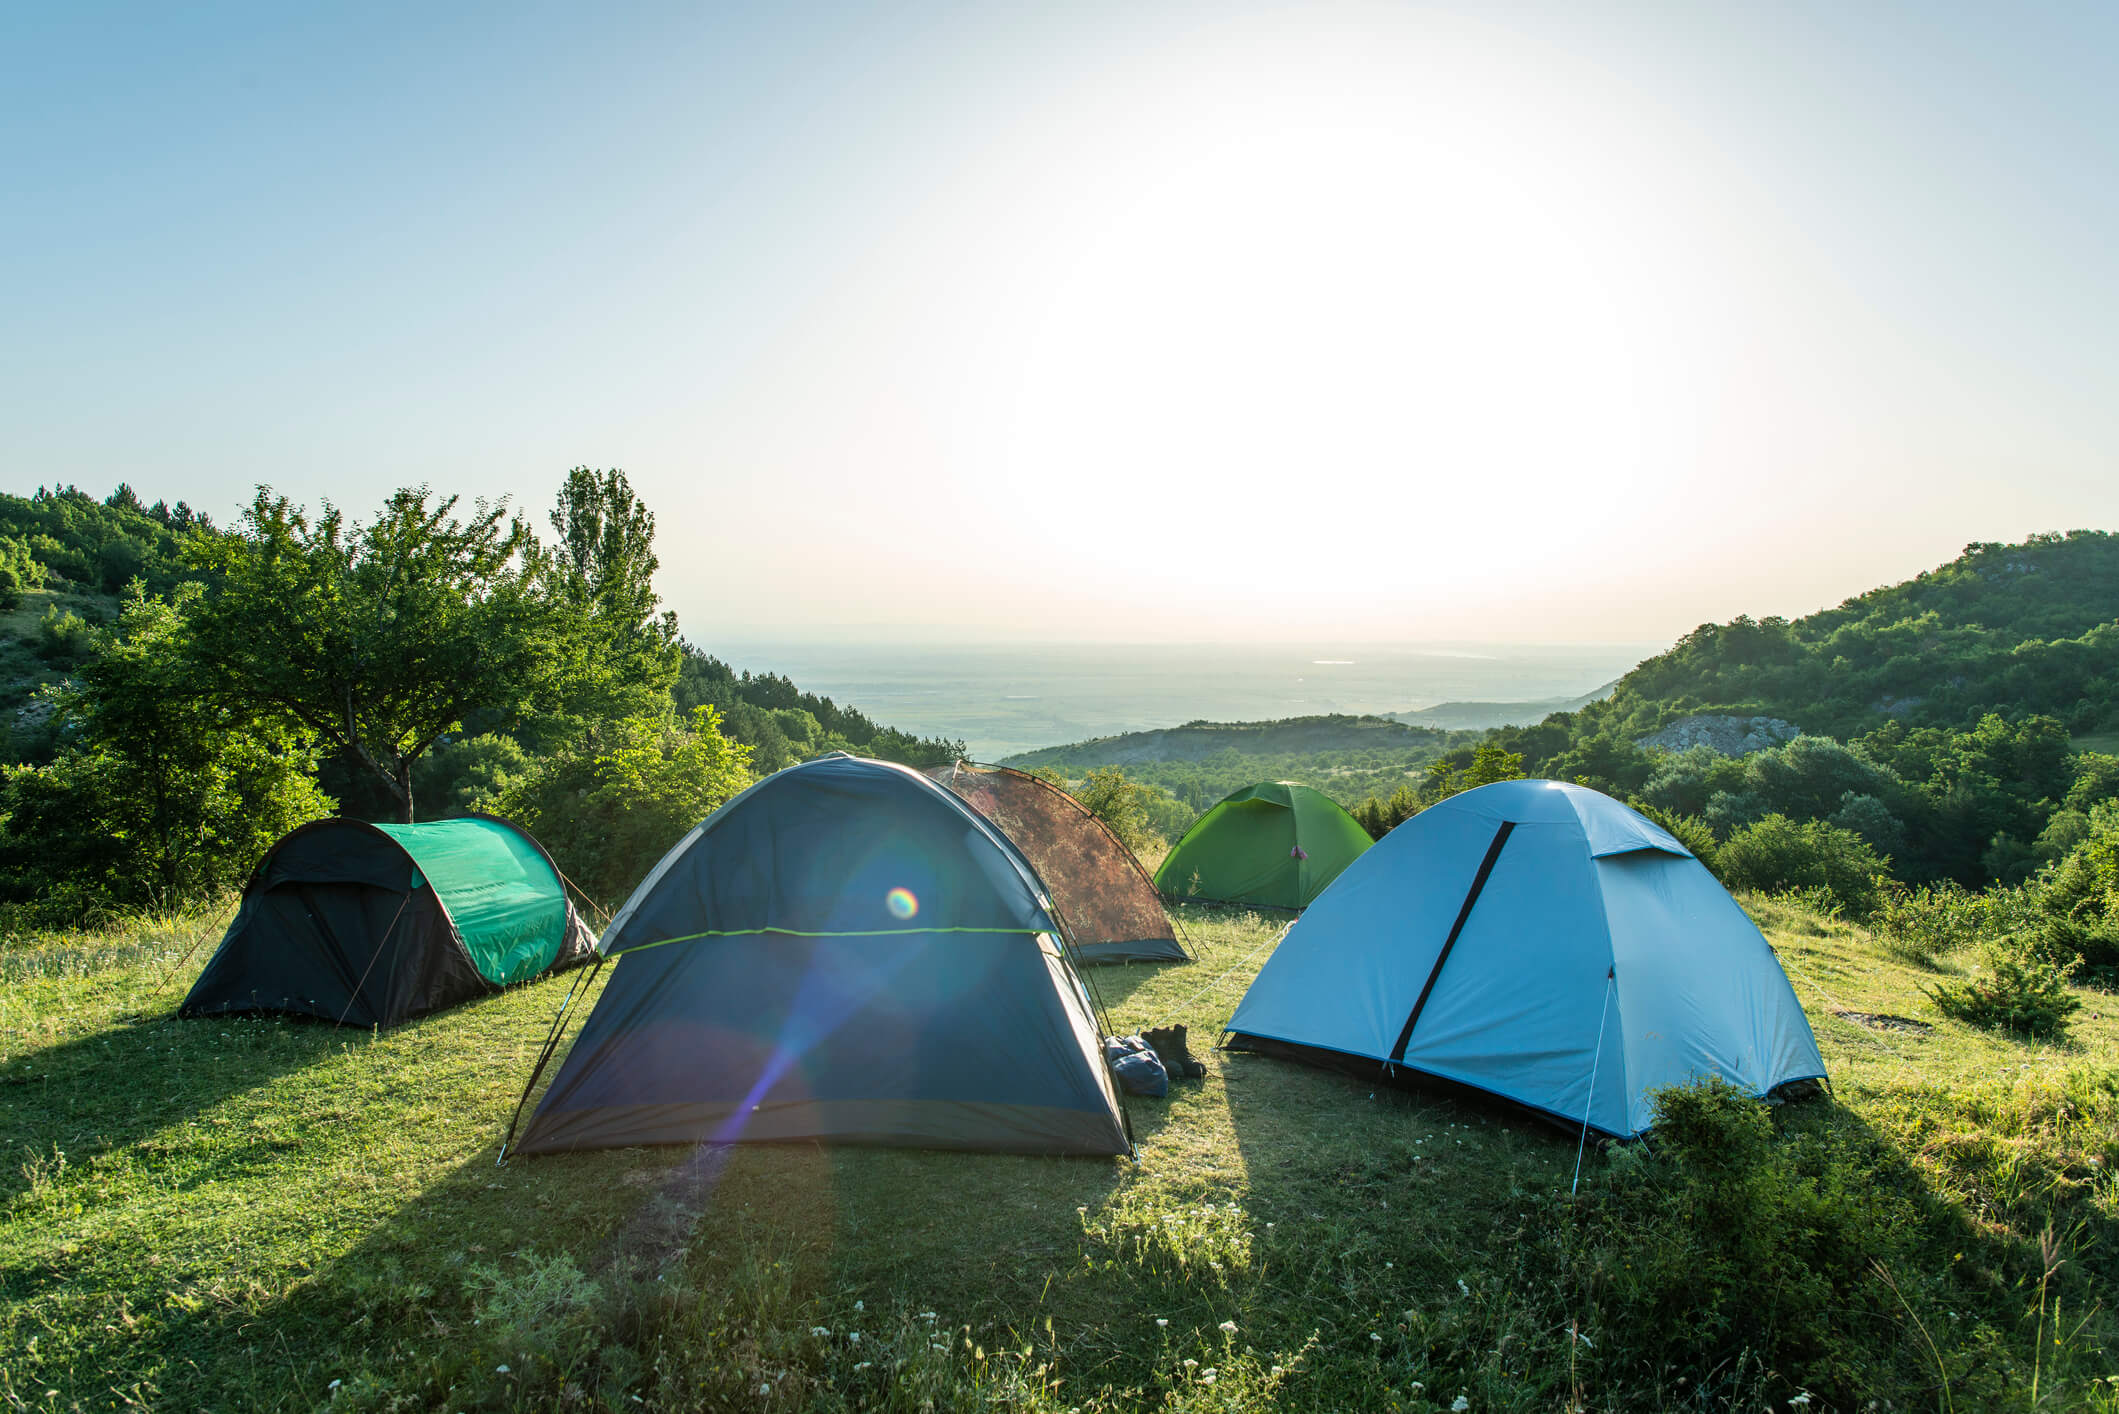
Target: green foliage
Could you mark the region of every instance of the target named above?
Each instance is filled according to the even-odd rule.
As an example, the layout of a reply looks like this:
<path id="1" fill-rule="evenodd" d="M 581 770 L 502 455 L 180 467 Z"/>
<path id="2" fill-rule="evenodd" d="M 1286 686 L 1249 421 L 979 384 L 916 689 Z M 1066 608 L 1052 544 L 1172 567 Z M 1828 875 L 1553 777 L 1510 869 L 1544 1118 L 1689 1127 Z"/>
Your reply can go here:
<path id="1" fill-rule="evenodd" d="M 492 803 L 491 811 L 520 824 L 540 840 L 580 889 L 605 906 L 615 906 L 683 835 L 750 782 L 749 749 L 724 737 L 716 709 L 701 706 L 684 723 L 658 718 L 632 718 L 594 724 L 576 741 L 537 761 L 527 773 L 513 780 Z"/>
<path id="2" fill-rule="evenodd" d="M 1441 757 L 1428 763 L 1418 787 L 1399 786 L 1386 801 L 1373 795 L 1351 806 L 1350 813 L 1373 838 L 1378 838 L 1416 813 L 1458 793 L 1492 783 L 1524 778 L 1523 757 L 1487 742 L 1469 750 L 1468 759 L 1458 760 L 1460 752 Z"/>
<path id="3" fill-rule="evenodd" d="M 1761 1102 L 1718 1080 L 1659 1092 L 1651 1148 L 1613 1164 L 1564 1215 L 1560 1266 L 1567 1310 L 1603 1349 L 1595 1362 L 1604 1379 L 1637 1379 L 1659 1368 L 1685 1370 L 1701 1381 L 1700 1399 L 1722 1404 L 1708 1381 L 1753 1365 L 1799 1375 L 1824 1407 L 1852 1407 L 1852 1396 L 1869 1396 L 1901 1334 L 1874 1265 L 1912 1266 L 1930 1215 L 1910 1194 L 1901 1167 L 1876 1145 L 1842 1137 L 1780 1134 Z"/>
<path id="4" fill-rule="evenodd" d="M 2064 1035 L 2071 1017 L 2081 1008 L 2081 1000 L 2068 990 L 2068 983 L 2078 964 L 2058 965 L 2011 940 L 1990 944 L 1985 953 L 1986 973 L 1959 981 L 1943 981 L 1928 990 L 1931 997 L 1945 1014 L 1972 1025 L 2037 1038 L 2054 1038 Z"/>
<path id="5" fill-rule="evenodd" d="M 40 488 L 30 497 L 0 495 L 0 569 L 13 569 L 22 590 L 57 579 L 87 591 L 117 595 L 135 578 L 143 579 L 151 592 L 164 593 L 191 576 L 182 552 L 189 537 L 213 534 L 210 522 L 180 502 L 173 509 L 161 502 L 144 507 L 130 487 L 123 485 L 103 502 L 74 487 Z"/>
<path id="6" fill-rule="evenodd" d="M 45 568 L 35 557 L 28 542 L 15 536 L 0 534 L 0 612 L 9 612 L 20 606 L 24 591 L 41 587 L 46 577 Z"/>
<path id="7" fill-rule="evenodd" d="M 571 678 L 552 689 L 566 713 L 579 716 L 624 716 L 654 709 L 676 681 L 680 656 L 676 615 L 658 611 L 660 600 L 651 583 L 659 562 L 653 550 L 655 517 L 635 495 L 622 471 L 576 467 L 566 475 L 550 518 L 557 545 L 532 552 L 533 575 L 563 612 L 569 642 L 558 656 L 559 671 Z"/>
<path id="8" fill-rule="evenodd" d="M 0 891 L 46 916 L 71 917 L 93 909 L 165 907 L 237 885 L 269 843 L 299 823 L 329 813 L 334 803 L 314 786 L 315 753 L 302 733 L 253 719 L 203 691 L 189 654 L 185 608 L 198 598 L 194 590 L 176 605 L 135 591 L 102 651 L 58 697 L 62 747 L 50 765 L 10 770 L 0 791 Z"/>
<path id="9" fill-rule="evenodd" d="M 95 625 L 71 609 L 50 605 L 46 609 L 37 629 L 36 652 L 48 663 L 63 669 L 70 669 L 91 657 L 97 649 L 97 630 Z"/>
<path id="10" fill-rule="evenodd" d="M 489 813 L 492 803 L 533 768 L 534 757 L 512 737 L 498 732 L 449 740 L 425 753 L 414 766 L 415 792 L 428 819 L 447 818 L 473 812 Z"/>
<path id="11" fill-rule="evenodd" d="M 1988 914 L 1986 900 L 1951 882 L 1909 888 L 1902 885 L 1887 886 L 1867 921 L 1868 928 L 1893 956 L 1917 965 L 1933 966 L 1940 957 L 1976 943 L 1986 930 Z"/>
<path id="12" fill-rule="evenodd" d="M 1722 882 L 1730 888 L 1772 892 L 1815 889 L 1825 892 L 1848 917 L 1866 920 L 1881 900 L 1889 862 L 1877 856 L 1865 840 L 1851 831 L 1819 820 L 1797 822 L 1779 814 L 1771 814 L 1732 833 L 1715 854 L 1714 866 Z"/>
<path id="13" fill-rule="evenodd" d="M 230 702 L 303 728 L 360 759 L 394 797 L 402 820 L 414 819 L 413 764 L 475 709 L 509 712 L 548 692 L 577 685 L 577 672 L 558 668 L 570 621 L 539 592 L 519 560 L 531 537 L 519 518 L 508 522 L 505 505 L 479 505 L 468 521 L 454 518 L 455 496 L 433 503 L 423 487 L 396 492 L 371 522 L 350 524 L 334 506 L 317 518 L 261 487 L 234 534 L 193 542 L 197 563 L 216 583 L 195 614 L 195 652 L 208 679 Z"/>
<path id="14" fill-rule="evenodd" d="M 1130 850 L 1138 854 L 1164 841 L 1150 825 L 1150 804 L 1155 793 L 1149 788 L 1129 780 L 1121 769 L 1091 769 L 1081 785 L 1072 791 L 1076 800 L 1107 827 Z"/>

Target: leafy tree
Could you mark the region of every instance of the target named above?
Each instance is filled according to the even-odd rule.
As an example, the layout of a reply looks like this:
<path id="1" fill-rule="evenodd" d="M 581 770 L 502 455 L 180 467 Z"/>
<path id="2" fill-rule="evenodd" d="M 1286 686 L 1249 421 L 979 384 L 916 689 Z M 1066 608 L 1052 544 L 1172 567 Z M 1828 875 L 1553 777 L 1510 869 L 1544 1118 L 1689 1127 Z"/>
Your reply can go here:
<path id="1" fill-rule="evenodd" d="M 749 783 L 748 749 L 722 735 L 717 710 L 701 706 L 685 722 L 637 717 L 592 725 L 576 742 L 538 761 L 529 772 L 510 783 L 493 804 L 493 811 L 529 828 L 584 891 L 606 905 L 615 905 L 686 832 Z"/>
<path id="2" fill-rule="evenodd" d="M 51 764 L 8 771 L 0 801 L 0 880 L 15 899 L 36 899 L 48 913 L 76 913 L 88 907 L 166 906 L 238 884 L 268 845 L 298 823 L 330 813 L 334 803 L 312 784 L 315 755 L 303 732 L 258 720 L 201 688 L 188 648 L 184 606 L 196 603 L 196 589 L 174 604 L 134 590 L 101 650 L 59 696 L 62 746 Z"/>
<path id="3" fill-rule="evenodd" d="M 1129 780 L 1122 769 L 1114 767 L 1090 770 L 1082 785 L 1072 793 L 1082 806 L 1103 823 L 1129 849 L 1137 854 L 1163 841 L 1149 825 L 1152 789 Z"/>
<path id="4" fill-rule="evenodd" d="M 560 659 L 572 680 L 556 689 L 573 712 L 603 716 L 649 713 L 676 681 L 681 654 L 675 613 L 662 610 L 651 580 L 660 563 L 653 551 L 655 519 L 620 471 L 576 467 L 568 473 L 549 518 L 557 544 L 535 556 L 547 590 L 566 610 L 575 644 Z"/>
<path id="5" fill-rule="evenodd" d="M 457 496 L 434 500 L 426 487 L 395 492 L 373 521 L 352 524 L 332 505 L 316 518 L 262 487 L 232 534 L 191 541 L 195 563 L 216 582 L 194 617 L 197 661 L 230 702 L 300 727 L 357 758 L 385 785 L 405 822 L 414 819 L 413 764 L 475 709 L 510 708 L 534 696 L 555 678 L 567 627 L 524 573 L 523 552 L 533 544 L 528 528 L 502 504 L 479 503 L 467 519 L 456 518 Z"/>

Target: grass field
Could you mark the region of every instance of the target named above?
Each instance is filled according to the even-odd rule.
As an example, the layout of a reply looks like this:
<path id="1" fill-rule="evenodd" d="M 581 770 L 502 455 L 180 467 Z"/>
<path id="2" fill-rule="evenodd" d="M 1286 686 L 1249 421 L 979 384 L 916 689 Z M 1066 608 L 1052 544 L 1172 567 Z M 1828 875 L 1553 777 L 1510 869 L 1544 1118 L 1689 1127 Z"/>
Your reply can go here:
<path id="1" fill-rule="evenodd" d="M 1942 1019 L 1919 990 L 1934 975 L 1889 958 L 1858 929 L 1754 901 L 1806 1005 L 1834 1076 L 1833 1093 L 1774 1111 L 1770 1165 L 1727 1176 L 1681 1148 L 1589 1150 L 1581 1196 L 1569 1197 L 1576 1137 L 1460 1091 L 1407 1093 L 1262 1057 L 1213 1053 L 1207 1081 L 1132 1107 L 1140 1160 L 1057 1160 L 785 1145 L 719 1151 L 633 1150 L 493 1163 L 510 1110 L 566 979 L 552 979 L 377 1035 L 279 1019 L 175 1021 L 170 1014 L 206 951 L 178 964 L 208 918 L 11 940 L 0 955 L 0 1400 L 8 1409 L 896 1408 L 1451 1409 L 2115 1407 L 2114 1321 L 2097 1289 L 2119 1292 L 2119 1000 L 2092 992 L 2067 1044 L 2031 1046 Z M 1094 978 L 1119 1030 L 1182 1020 L 1203 1054 L 1278 933 L 1278 919 L 1187 913 L 1198 966 L 1101 969 Z"/>

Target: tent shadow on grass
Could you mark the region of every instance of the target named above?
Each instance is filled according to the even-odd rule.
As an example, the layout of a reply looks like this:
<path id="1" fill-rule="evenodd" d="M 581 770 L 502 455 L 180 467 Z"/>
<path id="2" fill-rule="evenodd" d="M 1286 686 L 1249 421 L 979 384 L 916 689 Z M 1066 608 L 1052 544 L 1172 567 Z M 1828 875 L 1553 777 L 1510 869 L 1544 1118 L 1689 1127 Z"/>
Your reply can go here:
<path id="1" fill-rule="evenodd" d="M 33 1052 L 0 1068 L 0 1152 L 45 1161 L 58 1152 L 75 1165 L 135 1148 L 157 1133 L 201 1118 L 230 1098 L 266 1086 L 348 1044 L 364 1043 L 370 1034 L 290 1017 L 263 1015 L 184 1020 L 164 1013 L 127 1020 L 78 1040 Z M 30 1175 L 19 1161 L 0 1172 L 0 1207 L 32 1185 Z"/>

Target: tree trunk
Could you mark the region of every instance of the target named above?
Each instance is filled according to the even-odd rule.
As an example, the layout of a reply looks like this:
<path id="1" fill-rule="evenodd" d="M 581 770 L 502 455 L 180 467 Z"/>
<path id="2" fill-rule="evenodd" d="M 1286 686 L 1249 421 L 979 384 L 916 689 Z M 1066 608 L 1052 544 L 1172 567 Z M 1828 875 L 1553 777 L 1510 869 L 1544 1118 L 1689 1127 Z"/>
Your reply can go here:
<path id="1" fill-rule="evenodd" d="M 395 784 L 401 799 L 401 823 L 409 824 L 414 823 L 414 798 L 412 780 L 412 759 L 406 758 L 400 760 Z"/>

